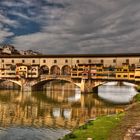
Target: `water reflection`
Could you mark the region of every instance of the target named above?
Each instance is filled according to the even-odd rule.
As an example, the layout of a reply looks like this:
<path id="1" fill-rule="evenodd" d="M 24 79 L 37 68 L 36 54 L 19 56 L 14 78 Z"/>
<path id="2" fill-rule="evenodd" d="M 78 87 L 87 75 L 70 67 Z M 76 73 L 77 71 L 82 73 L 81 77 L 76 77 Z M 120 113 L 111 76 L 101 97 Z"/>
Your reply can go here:
<path id="1" fill-rule="evenodd" d="M 125 82 L 124 83 L 123 85 L 119 86 L 116 84 L 114 84 L 110 82 L 110 84 L 107 84 L 99 87 L 98 89 L 98 93 L 99 97 L 101 97 L 103 99 L 112 103 L 121 104 L 129 103 L 137 93 L 137 92 L 134 87 L 134 84 L 130 84 Z"/>
<path id="2" fill-rule="evenodd" d="M 0 91 L 0 127 L 5 131 L 2 133 L 0 133 L 0 139 L 7 140 L 7 137 L 11 137 L 11 140 L 15 140 L 20 137 L 25 140 L 30 139 L 45 140 L 54 140 L 58 138 L 68 132 L 67 129 L 71 129 L 76 127 L 84 123 L 88 119 L 94 118 L 101 115 L 113 114 L 124 110 L 124 106 L 116 105 L 111 105 L 104 102 L 99 98 L 95 95 L 91 94 L 81 94 L 79 89 L 73 85 L 68 83 L 49 83 L 44 86 L 44 92 L 25 92 L 25 93 L 17 91 L 10 91 L 6 90 L 4 91 Z M 13 136 L 16 130 L 20 133 L 16 135 L 18 136 Z M 28 129 L 32 131 L 30 136 Z M 23 134 L 27 132 L 26 136 Z M 39 135 L 35 137 L 36 133 Z"/>

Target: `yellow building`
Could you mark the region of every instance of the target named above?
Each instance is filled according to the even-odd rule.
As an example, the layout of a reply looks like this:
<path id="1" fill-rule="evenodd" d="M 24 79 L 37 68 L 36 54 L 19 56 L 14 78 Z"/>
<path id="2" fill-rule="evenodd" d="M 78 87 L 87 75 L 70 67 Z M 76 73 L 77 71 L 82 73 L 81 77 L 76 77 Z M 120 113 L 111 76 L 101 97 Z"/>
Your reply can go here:
<path id="1" fill-rule="evenodd" d="M 137 65 L 135 69 L 135 81 L 140 81 L 140 65 Z"/>
<path id="2" fill-rule="evenodd" d="M 135 78 L 135 66 L 132 65 L 132 66 L 129 65 L 125 63 L 121 66 L 116 67 L 116 79 L 129 80 L 134 80 Z"/>
<path id="3" fill-rule="evenodd" d="M 39 75 L 38 71 L 38 67 L 39 66 L 35 65 L 30 66 L 32 65 L 27 65 L 23 64 L 19 63 L 21 64 L 17 64 L 16 67 L 16 76 L 20 78 L 37 78 Z"/>

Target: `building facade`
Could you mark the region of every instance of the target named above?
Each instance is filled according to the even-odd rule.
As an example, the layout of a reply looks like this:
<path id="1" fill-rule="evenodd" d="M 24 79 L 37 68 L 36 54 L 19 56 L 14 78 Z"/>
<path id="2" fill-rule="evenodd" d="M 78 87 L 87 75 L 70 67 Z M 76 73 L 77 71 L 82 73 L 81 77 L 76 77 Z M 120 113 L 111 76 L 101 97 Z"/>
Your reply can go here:
<path id="1" fill-rule="evenodd" d="M 8 56 L 10 55 L 4 55 L 0 57 L 0 77 L 3 78 L 37 78 L 42 75 L 49 75 L 56 76 L 58 75 L 71 76 L 71 78 L 100 78 L 106 78 L 110 77 L 118 79 L 128 79 L 133 80 L 135 79 L 139 81 L 140 77 L 140 70 L 139 72 L 140 66 L 140 54 L 104 54 L 98 55 L 100 54 L 97 54 L 93 55 L 24 55 L 14 55 Z"/>

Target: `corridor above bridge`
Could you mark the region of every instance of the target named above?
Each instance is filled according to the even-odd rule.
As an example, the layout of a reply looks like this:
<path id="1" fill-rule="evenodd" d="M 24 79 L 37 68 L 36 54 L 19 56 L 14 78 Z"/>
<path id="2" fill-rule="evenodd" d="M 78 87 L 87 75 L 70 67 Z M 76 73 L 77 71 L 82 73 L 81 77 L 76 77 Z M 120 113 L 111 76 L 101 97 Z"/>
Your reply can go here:
<path id="1" fill-rule="evenodd" d="M 71 79 L 68 81 L 72 81 L 77 84 L 79 84 L 83 80 L 90 85 L 90 81 L 105 81 L 109 80 L 116 81 L 114 80 L 140 82 L 140 69 L 139 65 L 140 61 L 140 54 L 108 54 L 102 55 L 104 54 L 98 55 L 100 54 L 96 55 L 39 55 L 29 56 L 25 55 L 5 56 L 1 56 L 0 61 L 0 78 L 4 80 L 11 80 L 11 79 L 16 81 L 15 84 L 18 80 L 20 86 L 21 85 L 25 82 L 22 81 L 26 81 L 25 83 L 26 83 L 30 81 L 37 81 L 37 82 L 41 81 L 42 77 L 46 77 L 44 78 L 47 79 L 47 77 L 51 77 L 53 79 L 61 79 L 62 75 L 66 79 Z"/>

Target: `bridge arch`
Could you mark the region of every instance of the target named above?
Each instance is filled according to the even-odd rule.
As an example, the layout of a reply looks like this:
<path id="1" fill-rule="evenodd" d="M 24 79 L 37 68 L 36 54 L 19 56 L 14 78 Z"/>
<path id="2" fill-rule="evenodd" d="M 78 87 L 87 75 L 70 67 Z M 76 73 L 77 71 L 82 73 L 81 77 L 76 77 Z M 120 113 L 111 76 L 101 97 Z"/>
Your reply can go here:
<path id="1" fill-rule="evenodd" d="M 68 65 L 64 65 L 61 69 L 61 75 L 71 75 L 71 67 Z"/>
<path id="2" fill-rule="evenodd" d="M 53 65 L 50 69 L 50 74 L 53 75 L 60 75 L 60 67 L 57 65 Z"/>
<path id="3" fill-rule="evenodd" d="M 42 75 L 43 74 L 47 74 L 48 76 L 49 72 L 49 67 L 46 65 L 42 65 L 39 70 L 39 74 Z"/>
<path id="4" fill-rule="evenodd" d="M 20 82 L 13 80 L 7 80 L 5 81 L 9 81 L 18 85 L 21 87 L 22 86 L 21 82 Z"/>
<path id="5" fill-rule="evenodd" d="M 98 83 L 94 82 L 97 84 L 93 87 L 98 87 L 104 85 L 104 86 L 115 85 L 125 85 L 123 86 L 127 85 L 125 86 L 131 86 L 135 87 L 138 85 L 136 84 L 132 81 L 103 81 L 101 82 L 96 82 Z"/>
<path id="6" fill-rule="evenodd" d="M 81 88 L 79 83 L 76 83 L 71 80 L 62 79 L 58 78 L 60 79 L 55 79 L 51 78 L 53 79 L 48 79 L 42 80 L 33 84 L 32 87 L 32 89 L 35 89 L 39 87 L 40 89 L 41 85 L 47 84 L 46 83 L 48 82 L 58 80 L 59 81 L 63 81 L 71 83 L 80 88 Z"/>
<path id="7" fill-rule="evenodd" d="M 0 79 L 1 82 L 9 82 L 14 83 L 15 84 L 19 86 L 20 89 L 22 87 L 22 85 L 21 81 L 18 81 L 10 79 Z M 9 83 L 9 85 L 8 84 L 8 83 L 5 83 L 6 84 L 2 83 L 5 85 L 7 85 L 3 87 L 7 88 L 6 87 L 10 85 L 12 84 Z M 12 85 L 12 86 L 13 86 L 14 85 Z"/>

